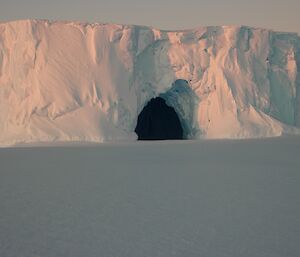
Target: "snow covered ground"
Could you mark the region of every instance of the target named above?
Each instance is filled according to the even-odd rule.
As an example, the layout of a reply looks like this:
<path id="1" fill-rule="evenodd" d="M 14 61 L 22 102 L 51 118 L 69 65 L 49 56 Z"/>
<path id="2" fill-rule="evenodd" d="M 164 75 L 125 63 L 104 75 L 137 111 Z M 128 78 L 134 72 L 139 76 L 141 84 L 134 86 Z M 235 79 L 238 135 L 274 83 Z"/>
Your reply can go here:
<path id="1" fill-rule="evenodd" d="M 176 257 L 300 257 L 300 160 L 299 155 L 300 137 L 284 137 L 274 139 L 246 140 L 215 140 L 160 142 L 143 142 L 94 145 L 75 145 L 48 147 L 25 147 L 0 149 L 0 256 L 7 257 Z"/>

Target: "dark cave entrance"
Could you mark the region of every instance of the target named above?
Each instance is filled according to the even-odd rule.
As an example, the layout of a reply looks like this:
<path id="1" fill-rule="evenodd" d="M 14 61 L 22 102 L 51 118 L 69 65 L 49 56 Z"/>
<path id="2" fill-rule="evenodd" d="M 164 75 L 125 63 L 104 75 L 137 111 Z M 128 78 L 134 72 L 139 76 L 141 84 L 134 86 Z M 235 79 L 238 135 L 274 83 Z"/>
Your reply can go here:
<path id="1" fill-rule="evenodd" d="M 180 120 L 177 114 L 173 108 L 167 105 L 164 99 L 160 97 L 155 98 L 151 99 L 141 112 L 138 117 L 137 125 L 135 131 L 138 136 L 138 140 L 176 140 L 183 139 L 183 130 L 181 125 Z"/>

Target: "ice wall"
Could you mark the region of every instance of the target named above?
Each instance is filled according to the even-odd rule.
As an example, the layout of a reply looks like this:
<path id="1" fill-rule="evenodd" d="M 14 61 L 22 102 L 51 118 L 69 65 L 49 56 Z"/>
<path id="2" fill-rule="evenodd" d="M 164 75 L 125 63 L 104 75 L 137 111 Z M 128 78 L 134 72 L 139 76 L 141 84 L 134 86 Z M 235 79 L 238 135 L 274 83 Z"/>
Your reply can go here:
<path id="1" fill-rule="evenodd" d="M 166 100 L 179 113 L 187 138 L 238 138 L 276 136 L 286 133 L 299 133 L 300 120 L 299 35 L 290 33 L 279 33 L 268 30 L 238 26 L 203 27 L 182 31 L 162 31 L 148 27 L 108 24 L 86 24 L 74 22 L 52 22 L 40 20 L 25 20 L 0 24 L 0 144 L 5 145 L 20 142 L 53 141 L 82 141 L 133 140 L 137 138 L 134 131 L 139 113 L 151 98 L 162 95 Z M 178 78 L 185 83 L 188 88 L 176 88 Z"/>

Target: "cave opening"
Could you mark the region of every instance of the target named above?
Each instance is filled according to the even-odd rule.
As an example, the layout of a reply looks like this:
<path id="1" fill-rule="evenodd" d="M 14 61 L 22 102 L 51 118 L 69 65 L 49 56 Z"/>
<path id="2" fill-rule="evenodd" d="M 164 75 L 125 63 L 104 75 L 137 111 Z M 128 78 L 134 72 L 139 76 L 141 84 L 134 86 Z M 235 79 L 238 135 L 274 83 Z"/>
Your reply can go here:
<path id="1" fill-rule="evenodd" d="M 155 98 L 151 99 L 141 112 L 138 117 L 137 125 L 135 131 L 138 136 L 138 140 L 178 140 L 183 139 L 183 129 L 179 118 L 175 110 L 171 107 L 167 105 L 165 100 L 159 96 Z"/>

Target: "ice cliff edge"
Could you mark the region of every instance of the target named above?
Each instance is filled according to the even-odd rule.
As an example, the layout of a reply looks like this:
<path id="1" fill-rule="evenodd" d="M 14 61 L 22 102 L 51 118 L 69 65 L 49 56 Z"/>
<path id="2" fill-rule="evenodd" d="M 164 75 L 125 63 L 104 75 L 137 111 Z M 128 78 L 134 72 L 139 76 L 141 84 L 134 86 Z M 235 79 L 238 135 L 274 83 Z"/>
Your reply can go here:
<path id="1" fill-rule="evenodd" d="M 9 145 L 19 142 L 64 141 L 97 141 L 136 139 L 135 129 L 138 115 L 151 98 L 161 96 L 174 108 L 180 117 L 186 138 L 240 138 L 278 136 L 284 133 L 298 134 L 300 130 L 300 39 L 297 34 L 273 32 L 269 30 L 238 26 L 203 27 L 181 31 L 164 31 L 142 26 L 107 24 L 89 24 L 73 22 L 51 22 L 44 20 L 26 20 L 0 23 L 0 145 Z"/>

